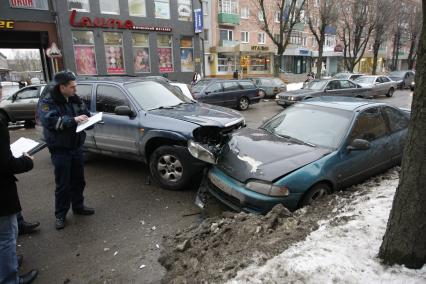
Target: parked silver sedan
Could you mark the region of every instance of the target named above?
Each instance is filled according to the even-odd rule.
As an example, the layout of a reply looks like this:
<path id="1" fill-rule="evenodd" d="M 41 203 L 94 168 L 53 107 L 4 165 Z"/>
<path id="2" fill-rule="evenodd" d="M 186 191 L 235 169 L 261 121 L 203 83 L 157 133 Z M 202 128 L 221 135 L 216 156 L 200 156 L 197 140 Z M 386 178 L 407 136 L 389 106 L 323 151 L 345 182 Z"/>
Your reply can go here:
<path id="1" fill-rule="evenodd" d="M 392 97 L 394 93 L 394 92 L 397 88 L 397 82 L 396 82 L 392 80 L 388 77 L 379 75 L 380 76 L 362 76 L 356 79 L 355 82 L 360 85 L 367 88 L 371 88 L 372 89 L 371 94 L 375 97 L 385 95 L 388 97 Z"/>

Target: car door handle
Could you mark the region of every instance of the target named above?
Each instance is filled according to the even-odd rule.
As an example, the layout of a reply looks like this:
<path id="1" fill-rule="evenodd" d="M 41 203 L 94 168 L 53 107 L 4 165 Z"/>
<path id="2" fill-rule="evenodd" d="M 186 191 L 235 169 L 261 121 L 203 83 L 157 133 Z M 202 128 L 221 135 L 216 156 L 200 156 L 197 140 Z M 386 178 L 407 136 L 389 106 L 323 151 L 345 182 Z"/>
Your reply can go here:
<path id="1" fill-rule="evenodd" d="M 104 124 L 106 123 L 102 120 L 103 121 L 99 121 L 98 124 Z"/>

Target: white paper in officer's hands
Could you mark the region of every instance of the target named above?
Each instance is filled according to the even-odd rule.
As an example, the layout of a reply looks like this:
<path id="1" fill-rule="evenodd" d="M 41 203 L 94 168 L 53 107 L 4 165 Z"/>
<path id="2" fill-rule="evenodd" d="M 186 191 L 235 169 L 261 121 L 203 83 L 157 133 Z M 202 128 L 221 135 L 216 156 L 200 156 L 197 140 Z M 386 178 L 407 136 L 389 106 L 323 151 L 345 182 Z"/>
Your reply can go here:
<path id="1" fill-rule="evenodd" d="M 28 152 L 34 148 L 39 145 L 39 142 L 34 141 L 34 140 L 22 137 L 20 138 L 12 144 L 10 146 L 11 151 L 14 157 L 17 158 L 21 157 L 23 154 L 24 153 Z"/>
<path id="2" fill-rule="evenodd" d="M 101 121 L 102 121 L 102 112 L 100 112 L 95 115 L 90 117 L 89 118 L 86 122 L 83 123 L 78 125 L 76 131 L 77 133 L 82 131 L 87 128 Z"/>

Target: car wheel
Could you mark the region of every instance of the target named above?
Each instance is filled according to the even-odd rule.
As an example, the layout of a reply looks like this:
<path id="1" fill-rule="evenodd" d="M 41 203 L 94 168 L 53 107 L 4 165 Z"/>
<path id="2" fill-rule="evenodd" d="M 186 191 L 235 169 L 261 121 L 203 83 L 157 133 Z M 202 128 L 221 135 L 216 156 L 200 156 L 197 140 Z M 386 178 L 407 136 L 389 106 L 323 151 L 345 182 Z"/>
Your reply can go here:
<path id="1" fill-rule="evenodd" d="M 330 188 L 331 187 L 324 183 L 320 183 L 311 187 L 305 194 L 302 199 L 300 203 L 300 207 L 303 207 L 309 205 L 325 196 L 325 195 L 329 194 L 331 190 Z"/>
<path id="2" fill-rule="evenodd" d="M 266 98 L 267 96 L 265 91 L 263 90 L 259 90 L 259 96 L 263 98 Z"/>
<path id="3" fill-rule="evenodd" d="M 392 97 L 394 93 L 394 89 L 392 88 L 390 89 L 389 89 L 388 93 L 385 95 L 388 97 Z"/>
<path id="4" fill-rule="evenodd" d="M 185 158 L 182 152 L 183 150 L 178 148 L 174 146 L 161 146 L 154 151 L 151 156 L 149 160 L 150 171 L 153 178 L 162 188 L 170 190 L 180 190 L 184 188 L 187 184 L 190 177 L 190 173 L 188 169 L 188 163 Z"/>
<path id="5" fill-rule="evenodd" d="M 238 109 L 241 110 L 247 110 L 249 106 L 249 99 L 246 97 L 241 97 L 239 100 L 238 105 Z"/>
<path id="6" fill-rule="evenodd" d="M 2 112 L 0 112 L 0 119 L 6 122 L 9 122 L 9 119 L 6 113 Z"/>
<path id="7" fill-rule="evenodd" d="M 26 120 L 24 124 L 24 127 L 27 128 L 34 128 L 35 126 L 35 121 L 31 120 Z"/>

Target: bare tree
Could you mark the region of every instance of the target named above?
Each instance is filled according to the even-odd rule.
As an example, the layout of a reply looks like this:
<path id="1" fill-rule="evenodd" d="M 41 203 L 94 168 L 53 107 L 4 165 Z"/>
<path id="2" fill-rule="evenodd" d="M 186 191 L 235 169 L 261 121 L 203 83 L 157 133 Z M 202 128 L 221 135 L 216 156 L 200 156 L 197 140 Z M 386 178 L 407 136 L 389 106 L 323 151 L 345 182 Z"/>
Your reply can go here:
<path id="1" fill-rule="evenodd" d="M 408 136 L 405 147 L 399 184 L 394 199 L 387 227 L 379 253 L 379 257 L 383 259 L 385 264 L 401 264 L 411 268 L 421 268 L 426 262 L 426 194 L 424 194 L 424 183 L 426 179 L 426 139 L 426 16 L 426 0 L 422 0 L 423 4 L 423 15 L 422 26 L 423 30 L 421 34 L 418 51 L 416 79 L 416 89 L 413 98 L 411 113 L 411 119 L 408 130 Z"/>
<path id="2" fill-rule="evenodd" d="M 421 8 L 414 4 L 409 7 L 410 13 L 412 16 L 408 18 L 408 24 L 407 37 L 410 43 L 408 58 L 408 69 L 413 69 L 417 54 L 417 47 L 422 27 L 422 12 Z"/>
<path id="3" fill-rule="evenodd" d="M 308 0 L 307 5 L 307 19 L 310 30 L 314 37 L 318 45 L 318 56 L 316 64 L 316 75 L 319 79 L 321 75 L 322 61 L 324 45 L 326 38 L 326 28 L 332 25 L 336 24 L 338 17 L 338 13 L 336 5 L 336 0 L 322 0 L 318 1 L 312 0 Z M 318 4 L 318 7 L 315 6 Z"/>
<path id="4" fill-rule="evenodd" d="M 278 76 L 280 67 L 284 53 L 290 41 L 290 39 L 293 29 L 296 24 L 301 22 L 301 12 L 305 5 L 305 0 L 251 0 L 254 6 L 256 11 L 259 11 L 262 20 L 258 20 L 259 26 L 268 36 L 277 47 L 277 56 L 274 61 L 274 76 Z M 278 18 L 278 22 L 274 20 Z"/>
<path id="5" fill-rule="evenodd" d="M 394 4 L 394 8 L 396 12 L 395 19 L 393 26 L 392 32 L 393 38 L 392 62 L 391 67 L 392 70 L 397 70 L 398 66 L 398 62 L 402 43 L 403 39 L 405 42 L 405 37 L 406 37 L 409 18 L 414 15 L 411 15 L 406 1 L 396 1 Z"/>
<path id="6" fill-rule="evenodd" d="M 372 18 L 374 7 L 372 1 L 368 0 L 349 0 L 345 1 L 339 2 L 339 11 L 341 15 L 341 28 L 339 32 L 339 37 L 343 44 L 344 67 L 353 72 L 354 68 L 359 62 L 363 56 L 373 30 L 374 30 L 374 21 Z"/>

